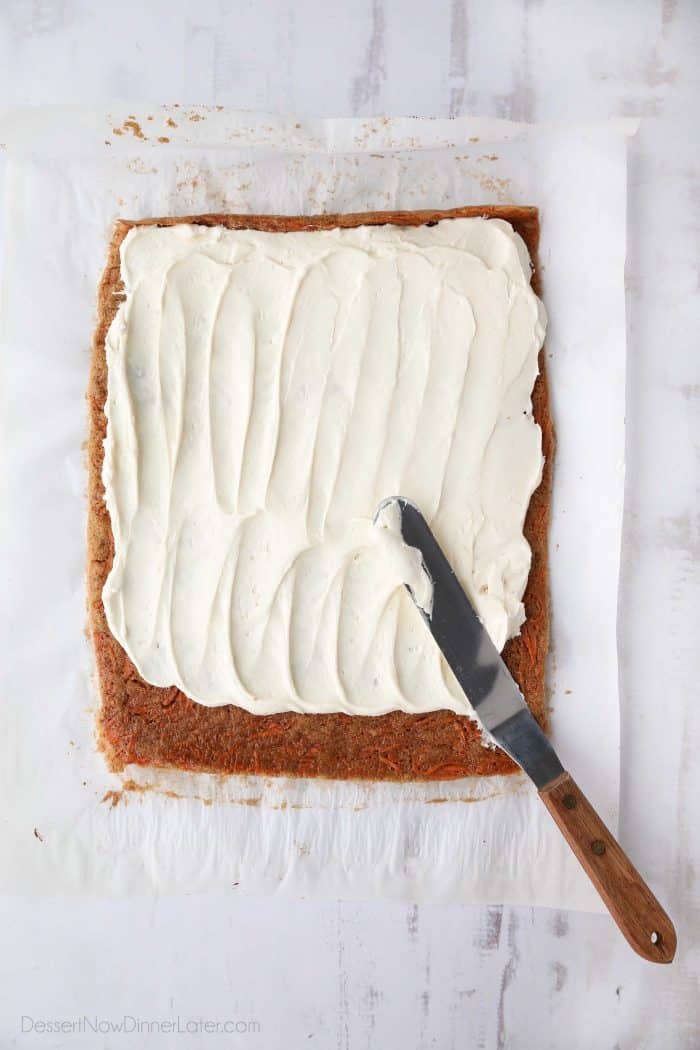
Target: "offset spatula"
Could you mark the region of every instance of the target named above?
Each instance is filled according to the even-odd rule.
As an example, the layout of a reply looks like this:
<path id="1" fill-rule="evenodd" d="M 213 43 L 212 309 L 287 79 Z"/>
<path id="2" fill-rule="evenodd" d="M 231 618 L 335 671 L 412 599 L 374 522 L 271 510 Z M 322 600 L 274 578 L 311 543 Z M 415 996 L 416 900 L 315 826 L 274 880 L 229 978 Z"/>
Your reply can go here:
<path id="1" fill-rule="evenodd" d="M 419 510 L 407 500 L 397 498 L 383 501 L 376 516 L 393 505 L 399 512 L 402 537 L 405 543 L 421 552 L 424 567 L 433 583 L 432 609 L 429 615 L 416 603 L 427 625 L 479 719 L 496 743 L 519 764 L 536 786 L 538 793 L 629 944 L 640 955 L 651 962 L 671 963 L 676 949 L 676 933 L 671 920 L 562 764 L 528 708 L 520 692 Z"/>

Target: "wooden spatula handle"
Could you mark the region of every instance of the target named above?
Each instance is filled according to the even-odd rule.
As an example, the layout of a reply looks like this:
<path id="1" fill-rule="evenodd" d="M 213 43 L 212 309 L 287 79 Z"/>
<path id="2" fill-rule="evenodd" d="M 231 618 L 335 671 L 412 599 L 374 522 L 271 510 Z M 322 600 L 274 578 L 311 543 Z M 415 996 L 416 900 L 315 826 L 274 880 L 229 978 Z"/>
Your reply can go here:
<path id="1" fill-rule="evenodd" d="M 608 910 L 632 948 L 642 957 L 655 963 L 671 963 L 676 951 L 676 935 L 673 923 L 589 802 L 568 773 L 563 773 L 538 793 L 600 895 Z"/>

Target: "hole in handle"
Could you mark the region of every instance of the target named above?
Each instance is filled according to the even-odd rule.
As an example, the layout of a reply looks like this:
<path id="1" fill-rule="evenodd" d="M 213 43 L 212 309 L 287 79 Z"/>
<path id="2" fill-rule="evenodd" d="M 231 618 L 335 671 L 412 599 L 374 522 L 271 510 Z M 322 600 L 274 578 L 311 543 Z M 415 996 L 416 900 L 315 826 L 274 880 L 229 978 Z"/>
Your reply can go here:
<path id="1" fill-rule="evenodd" d="M 652 931 L 650 937 L 651 943 L 656 946 L 660 946 L 662 942 L 662 938 L 660 934 L 656 931 Z"/>

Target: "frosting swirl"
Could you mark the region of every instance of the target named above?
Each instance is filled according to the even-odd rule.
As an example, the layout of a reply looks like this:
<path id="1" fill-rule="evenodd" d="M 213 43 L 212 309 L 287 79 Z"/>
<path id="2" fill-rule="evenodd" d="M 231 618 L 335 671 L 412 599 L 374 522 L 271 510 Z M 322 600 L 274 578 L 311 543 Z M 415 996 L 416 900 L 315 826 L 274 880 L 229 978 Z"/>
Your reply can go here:
<path id="1" fill-rule="evenodd" d="M 107 431 L 103 477 L 115 543 L 115 559 L 102 595 L 110 628 L 146 680 L 160 686 L 176 685 L 202 705 L 236 704 L 261 715 L 285 711 L 379 714 L 396 709 L 414 712 L 448 708 L 468 715 L 469 708 L 402 584 L 421 587 L 419 558 L 392 531 L 371 524 L 376 506 L 387 496 L 402 495 L 419 505 L 498 647 L 519 630 L 531 555 L 522 530 L 527 506 L 542 474 L 541 434 L 532 417 L 531 396 L 545 324 L 543 307 L 530 288 L 530 263 L 523 241 L 504 221 L 467 218 L 417 228 L 379 227 L 276 233 L 190 225 L 134 227 L 121 245 L 121 269 L 126 295 L 107 334 Z"/>

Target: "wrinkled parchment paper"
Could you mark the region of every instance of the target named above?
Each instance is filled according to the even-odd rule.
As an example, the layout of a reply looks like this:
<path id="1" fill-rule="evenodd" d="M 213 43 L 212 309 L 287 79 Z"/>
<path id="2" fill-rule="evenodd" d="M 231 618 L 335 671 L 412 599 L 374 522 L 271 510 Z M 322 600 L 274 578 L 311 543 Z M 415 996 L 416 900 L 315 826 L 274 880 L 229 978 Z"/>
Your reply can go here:
<path id="1" fill-rule="evenodd" d="M 305 121 L 200 107 L 133 106 L 128 110 L 43 109 L 0 114 L 4 185 L 0 243 L 2 368 L 0 542 L 3 584 L 0 599 L 0 764 L 4 836 L 1 889 L 7 892 L 137 893 L 219 891 L 505 903 L 596 909 L 600 904 L 525 777 L 401 785 L 192 776 L 130 769 L 121 777 L 109 773 L 94 744 L 95 683 L 85 630 L 85 394 L 97 287 L 114 218 L 216 211 L 306 213 L 502 203 L 535 204 L 542 210 L 541 266 L 549 323 L 547 347 L 557 439 L 551 539 L 552 653 L 549 668 L 554 742 L 562 758 L 612 828 L 616 828 L 619 772 L 616 617 L 624 470 L 626 138 L 635 131 L 631 121 L 581 126 L 532 127 L 492 121 L 402 119 Z"/>

